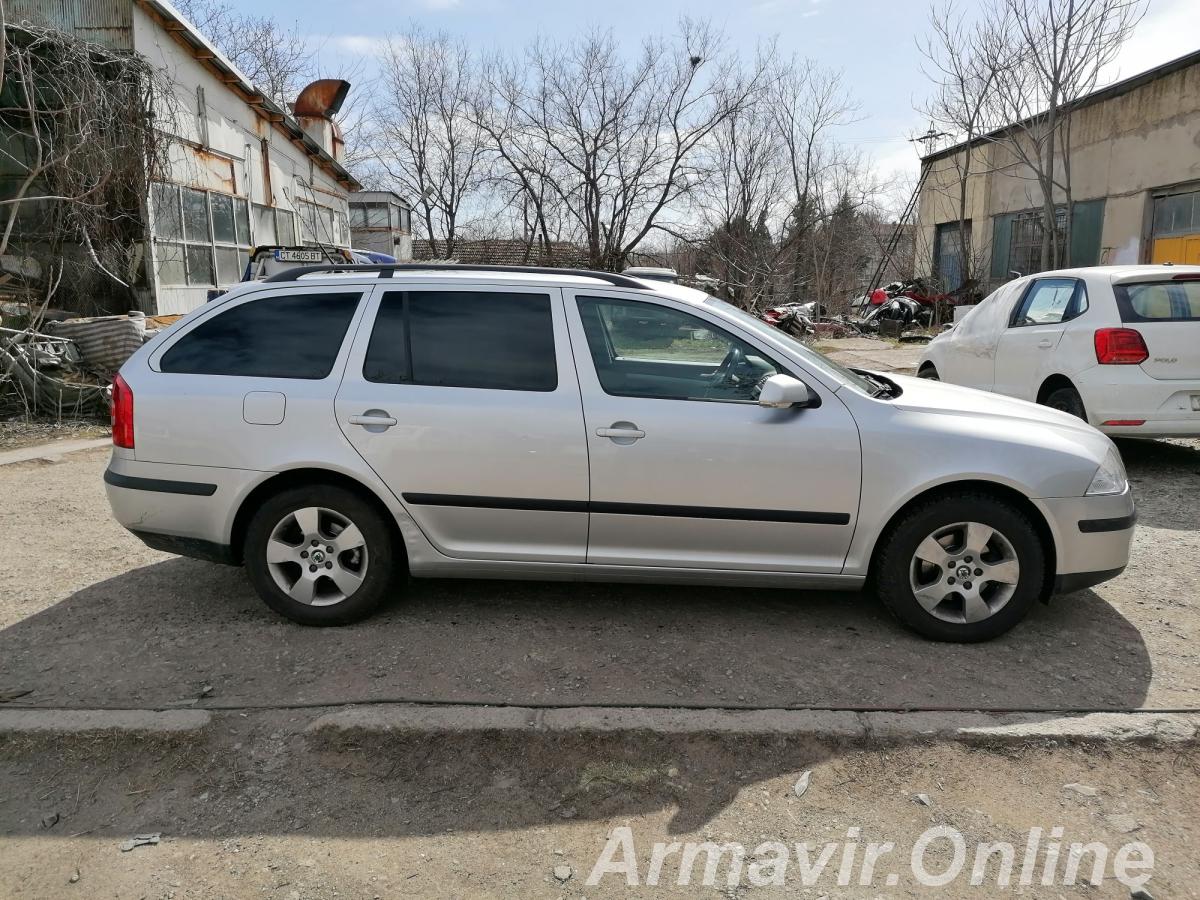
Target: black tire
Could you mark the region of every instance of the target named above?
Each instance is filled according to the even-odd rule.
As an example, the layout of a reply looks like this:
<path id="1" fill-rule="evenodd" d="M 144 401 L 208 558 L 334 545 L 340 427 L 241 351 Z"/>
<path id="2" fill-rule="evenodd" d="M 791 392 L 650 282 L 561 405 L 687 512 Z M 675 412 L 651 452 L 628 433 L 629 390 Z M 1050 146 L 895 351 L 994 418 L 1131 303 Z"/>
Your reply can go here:
<path id="1" fill-rule="evenodd" d="M 1046 557 L 1038 531 L 1028 514 L 1011 503 L 986 493 L 972 492 L 935 498 L 913 508 L 891 526 L 882 539 L 872 575 L 876 593 L 887 609 L 909 628 L 931 640 L 968 643 L 990 640 L 1008 631 L 1023 619 L 1041 595 L 1045 584 Z M 917 600 L 909 577 L 918 545 L 937 530 L 961 522 L 976 522 L 989 526 L 1002 534 L 1011 545 L 1020 568 L 1011 598 L 987 618 L 974 622 L 948 622 L 926 610 Z"/>
<path id="2" fill-rule="evenodd" d="M 393 591 L 403 570 L 403 552 L 383 514 L 373 505 L 351 491 L 333 485 L 311 485 L 283 490 L 262 504 L 249 523 L 244 544 L 244 562 L 249 578 L 257 593 L 271 609 L 299 624 L 318 626 L 334 626 L 354 623 L 370 616 Z M 308 508 L 321 508 L 356 525 L 364 540 L 366 566 L 359 585 L 345 597 L 327 605 L 311 605 L 293 598 L 277 584 L 267 560 L 267 547 L 273 532 L 291 513 Z M 330 580 L 326 582 L 322 573 L 314 576 L 322 586 L 318 590 L 337 591 L 337 586 Z M 295 572 L 298 578 L 303 574 L 300 564 L 285 563 L 284 572 Z M 322 519 L 321 531 L 326 534 L 332 517 Z M 302 541 L 297 547 L 306 547 Z"/>
<path id="3" fill-rule="evenodd" d="M 917 375 L 918 378 L 940 381 L 940 376 L 936 369 L 933 365 L 928 365 L 921 368 Z"/>
<path id="4" fill-rule="evenodd" d="M 1087 415 L 1081 397 L 1073 387 L 1062 387 L 1050 392 L 1043 401 L 1043 405 L 1065 412 L 1086 421 Z"/>

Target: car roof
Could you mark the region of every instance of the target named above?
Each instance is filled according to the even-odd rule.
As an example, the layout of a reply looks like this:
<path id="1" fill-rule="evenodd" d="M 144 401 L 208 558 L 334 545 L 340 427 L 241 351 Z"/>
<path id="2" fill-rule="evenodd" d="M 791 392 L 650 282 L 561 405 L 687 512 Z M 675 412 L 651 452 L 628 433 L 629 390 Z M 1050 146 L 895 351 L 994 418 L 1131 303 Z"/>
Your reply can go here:
<path id="1" fill-rule="evenodd" d="M 1200 266 L 1192 265 L 1152 264 L 1128 264 L 1087 267 L 1078 267 L 1034 273 L 1022 277 L 1029 278 L 1040 278 L 1060 276 L 1081 278 L 1088 277 L 1107 277 L 1118 283 L 1145 279 L 1160 280 L 1168 280 L 1175 276 L 1200 276 Z"/>
<path id="2" fill-rule="evenodd" d="M 452 283 L 588 288 L 593 287 L 603 291 L 631 289 L 616 287 L 600 276 L 592 277 L 572 272 L 548 273 L 511 272 L 500 269 L 455 271 L 449 268 L 431 268 L 427 270 L 405 269 L 388 272 L 387 279 L 391 285 L 413 282 L 427 283 L 431 281 Z M 342 272 L 321 271 L 310 274 L 301 273 L 296 279 L 280 282 L 246 282 L 230 289 L 227 295 L 240 294 L 258 288 L 287 285 L 308 286 L 325 284 L 365 286 L 377 284 L 382 273 L 378 271 L 348 271 Z M 626 280 L 638 283 L 646 292 L 696 305 L 708 300 L 708 295 L 702 291 L 682 285 L 624 275 Z"/>

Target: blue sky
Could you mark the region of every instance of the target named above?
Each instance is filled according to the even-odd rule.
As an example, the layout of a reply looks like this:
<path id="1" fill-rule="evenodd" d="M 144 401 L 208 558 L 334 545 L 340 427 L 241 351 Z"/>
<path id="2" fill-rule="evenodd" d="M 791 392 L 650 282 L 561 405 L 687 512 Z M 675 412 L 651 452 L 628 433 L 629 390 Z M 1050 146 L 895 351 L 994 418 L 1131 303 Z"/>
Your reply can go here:
<path id="1" fill-rule="evenodd" d="M 609 27 L 635 44 L 644 34 L 671 31 L 681 15 L 708 19 L 723 29 L 734 48 L 751 55 L 758 43 L 777 35 L 782 51 L 807 56 L 843 73 L 846 85 L 860 106 L 859 121 L 845 128 L 841 137 L 872 157 L 880 173 L 916 172 L 916 153 L 906 139 L 928 125 L 913 109 L 929 90 L 914 40 L 925 29 L 930 7 L 919 0 L 742 0 L 610 0 L 601 3 L 576 0 L 390 0 L 255 0 L 255 12 L 295 23 L 322 46 L 322 54 L 351 56 L 368 52 L 384 35 L 402 29 L 410 21 L 459 35 L 484 49 L 521 47 L 536 32 L 552 38 L 567 38 L 592 25 Z M 1200 47 L 1195 0 L 1150 0 L 1148 13 L 1106 77 L 1110 81 L 1133 74 Z M 964 10 L 981 7 L 983 0 L 958 0 Z"/>

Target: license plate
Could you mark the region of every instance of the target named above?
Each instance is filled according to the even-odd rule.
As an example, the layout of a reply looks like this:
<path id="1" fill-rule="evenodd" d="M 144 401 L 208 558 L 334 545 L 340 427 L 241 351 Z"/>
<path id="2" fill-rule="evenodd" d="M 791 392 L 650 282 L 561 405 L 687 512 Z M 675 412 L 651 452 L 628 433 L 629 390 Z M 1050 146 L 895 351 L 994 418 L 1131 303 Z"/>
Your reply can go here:
<path id="1" fill-rule="evenodd" d="M 277 250 L 274 257 L 279 261 L 284 262 L 307 263 L 318 263 L 323 261 L 324 255 L 320 250 Z"/>
<path id="2" fill-rule="evenodd" d="M 1200 411 L 1200 394 L 1191 394 L 1191 406 L 1194 411 Z"/>

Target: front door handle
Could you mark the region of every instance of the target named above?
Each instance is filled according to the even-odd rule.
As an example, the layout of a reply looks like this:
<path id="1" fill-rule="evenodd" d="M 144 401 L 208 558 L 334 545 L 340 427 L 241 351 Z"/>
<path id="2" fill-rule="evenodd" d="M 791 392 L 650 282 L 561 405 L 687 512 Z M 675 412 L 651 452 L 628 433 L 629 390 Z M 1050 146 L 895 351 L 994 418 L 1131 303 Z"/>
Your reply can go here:
<path id="1" fill-rule="evenodd" d="M 397 425 L 398 420 L 388 415 L 385 411 L 381 410 L 371 409 L 360 415 L 353 415 L 348 418 L 348 422 L 353 425 L 358 425 L 370 428 L 378 428 L 382 429 Z"/>
<path id="2" fill-rule="evenodd" d="M 1053 342 L 1048 339 L 1043 339 L 1038 343 L 1038 347 L 1043 348 L 1050 348 L 1053 346 Z"/>
<path id="3" fill-rule="evenodd" d="M 595 434 L 599 437 L 610 438 L 616 443 L 629 444 L 646 436 L 645 432 L 637 428 L 633 422 L 618 421 L 607 427 L 596 428 Z"/>

